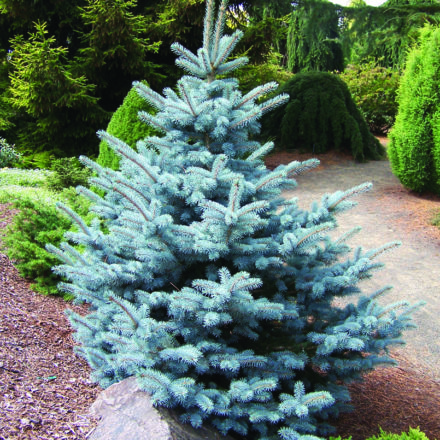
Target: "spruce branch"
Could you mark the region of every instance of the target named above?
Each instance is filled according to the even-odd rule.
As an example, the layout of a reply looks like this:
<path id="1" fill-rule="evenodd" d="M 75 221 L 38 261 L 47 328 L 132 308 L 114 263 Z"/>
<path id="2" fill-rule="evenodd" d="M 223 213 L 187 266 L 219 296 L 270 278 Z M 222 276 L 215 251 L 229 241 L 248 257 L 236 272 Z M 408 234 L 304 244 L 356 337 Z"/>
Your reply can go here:
<path id="1" fill-rule="evenodd" d="M 270 82 L 266 84 L 255 88 L 249 92 L 244 96 L 243 97 L 235 108 L 238 109 L 249 102 L 257 100 L 258 98 L 275 90 L 278 86 L 279 85 L 275 82 Z"/>
<path id="2" fill-rule="evenodd" d="M 92 237 L 92 236 L 91 232 L 89 228 L 82 218 L 78 216 L 79 215 L 62 203 L 57 201 L 56 205 L 57 209 L 66 214 L 70 217 L 75 224 L 78 225 L 85 235 Z"/>
<path id="3" fill-rule="evenodd" d="M 129 311 L 127 306 L 123 304 L 124 303 L 120 300 L 118 300 L 112 295 L 111 294 L 108 298 L 108 300 L 114 303 L 121 308 L 130 319 L 133 323 L 135 330 L 139 327 L 139 323 L 131 312 Z"/>
<path id="4" fill-rule="evenodd" d="M 231 53 L 234 49 L 243 36 L 243 33 L 237 29 L 232 36 L 226 36 L 221 39 L 221 47 L 217 56 L 213 64 L 213 69 L 217 69 L 221 66 Z M 240 60 L 242 63 L 245 59 L 243 56 Z M 224 69 L 224 64 L 223 67 Z"/>
<path id="5" fill-rule="evenodd" d="M 129 201 L 131 205 L 133 205 L 142 216 L 145 220 L 146 222 L 150 222 L 153 218 L 149 212 L 145 210 L 129 196 L 124 192 L 119 189 L 115 186 L 113 186 L 113 190 Z"/>
<path id="6" fill-rule="evenodd" d="M 204 22 L 203 43 L 203 48 L 207 51 L 209 51 L 212 39 L 212 35 L 213 31 L 212 29 L 214 20 L 214 7 L 215 3 L 214 0 L 206 0 L 206 10 Z"/>
<path id="7" fill-rule="evenodd" d="M 358 186 L 354 187 L 347 191 L 343 192 L 338 192 L 333 195 L 332 198 L 334 197 L 336 200 L 330 204 L 327 208 L 329 211 L 333 211 L 337 206 L 351 197 L 360 194 L 369 190 L 372 188 L 372 183 L 367 182 Z"/>
<path id="8" fill-rule="evenodd" d="M 259 160 L 269 153 L 274 147 L 275 145 L 274 143 L 270 141 L 265 144 L 259 148 L 246 158 L 246 161 L 250 161 L 248 162 Z"/>
<path id="9" fill-rule="evenodd" d="M 213 41 L 210 42 L 210 46 L 212 47 L 211 52 L 211 59 L 216 60 L 221 40 L 223 33 L 226 16 L 227 0 L 222 0 L 218 13 L 217 20 L 215 25 L 215 29 L 213 37 Z M 214 63 L 214 66 L 217 67 L 217 63 Z"/>
<path id="10" fill-rule="evenodd" d="M 376 249 L 367 252 L 365 255 L 367 257 L 371 260 L 384 253 L 390 250 L 394 249 L 402 244 L 400 241 L 395 241 L 386 244 Z"/>
<path id="11" fill-rule="evenodd" d="M 261 114 L 264 114 L 269 111 L 273 109 L 286 103 L 289 99 L 289 95 L 285 94 L 281 94 L 277 96 L 266 101 L 262 104 L 261 103 L 260 108 Z"/>
<path id="12" fill-rule="evenodd" d="M 196 55 L 195 55 L 190 51 L 178 43 L 173 43 L 171 46 L 171 50 L 177 55 L 193 65 L 195 69 L 200 69 L 199 60 Z"/>
<path id="13" fill-rule="evenodd" d="M 188 106 L 190 110 L 190 114 L 193 116 L 197 116 L 197 114 L 194 107 L 194 104 L 190 95 L 186 89 L 185 85 L 181 82 L 178 85 L 179 91 L 180 89 L 181 94 Z"/>
<path id="14" fill-rule="evenodd" d="M 55 255 L 62 261 L 66 264 L 72 266 L 76 263 L 65 253 L 65 252 L 49 243 L 45 245 L 45 249 L 49 252 Z"/>
<path id="15" fill-rule="evenodd" d="M 169 132 L 169 128 L 167 127 L 163 124 L 155 117 L 148 113 L 144 111 L 140 111 L 138 114 L 140 120 L 143 121 L 151 126 L 165 134 Z"/>
<path id="16" fill-rule="evenodd" d="M 155 92 L 150 88 L 141 82 L 136 81 L 132 83 L 138 94 L 145 99 L 155 108 L 160 111 L 165 105 L 165 101 L 162 96 Z"/>
<path id="17" fill-rule="evenodd" d="M 132 185 L 120 179 L 116 179 L 115 182 L 115 183 L 119 185 L 124 186 L 137 194 L 148 203 L 150 203 L 152 199 L 147 197 L 145 193 L 142 192 L 136 188 Z"/>

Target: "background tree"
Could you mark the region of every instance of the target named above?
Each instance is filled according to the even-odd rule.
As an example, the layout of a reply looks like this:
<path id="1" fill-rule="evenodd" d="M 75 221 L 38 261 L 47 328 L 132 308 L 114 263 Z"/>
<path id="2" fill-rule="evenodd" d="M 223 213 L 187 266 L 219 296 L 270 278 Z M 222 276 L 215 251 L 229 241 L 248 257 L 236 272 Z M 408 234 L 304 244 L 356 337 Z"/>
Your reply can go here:
<path id="1" fill-rule="evenodd" d="M 294 9 L 292 13 L 288 31 L 287 42 L 288 69 L 295 73 L 302 71 L 328 71 L 343 70 L 344 62 L 342 47 L 340 39 L 339 18 L 338 12 L 341 8 L 326 0 L 302 0 Z"/>
<path id="2" fill-rule="evenodd" d="M 360 63 L 373 59 L 377 61 L 382 67 L 391 67 L 398 70 L 403 68 L 406 56 L 409 49 L 417 40 L 421 28 L 428 23 L 437 23 L 440 19 L 440 3 L 435 0 L 389 0 L 379 7 L 363 6 L 349 7 L 344 10 L 344 15 L 349 23 L 344 29 L 343 37 L 346 56 L 349 62 Z"/>
<path id="3" fill-rule="evenodd" d="M 347 85 L 355 102 L 369 126 L 371 132 L 377 134 L 386 134 L 394 124 L 398 106 L 397 101 L 397 91 L 399 84 L 400 76 L 397 70 L 380 66 L 375 60 L 360 64 L 349 64 L 344 71 L 339 74 L 342 79 Z"/>
<path id="4" fill-rule="evenodd" d="M 100 104 L 105 110 L 113 111 L 119 106 L 130 88 L 133 80 L 145 79 L 154 83 L 155 75 L 153 62 L 148 58 L 149 52 L 157 52 L 160 46 L 160 40 L 152 43 L 147 36 L 151 27 L 151 16 L 133 13 L 137 5 L 136 0 L 95 0 L 80 9 L 80 16 L 84 24 L 84 31 L 81 36 L 82 46 L 78 52 L 78 60 L 85 72 L 86 77 L 91 83 L 96 85 L 96 95 L 100 97 Z"/>
<path id="5" fill-rule="evenodd" d="M 24 115 L 16 130 L 17 142 L 20 151 L 26 154 L 30 160 L 36 160 L 36 153 L 52 152 L 56 155 L 76 155 L 80 150 L 92 152 L 91 148 L 78 148 L 79 145 L 93 146 L 95 127 L 103 123 L 106 115 L 98 105 L 98 99 L 93 96 L 94 88 L 80 72 L 80 66 L 68 60 L 67 48 L 55 47 L 55 38 L 49 36 L 45 24 L 36 24 L 33 32 L 26 41 L 21 35 L 11 41 L 12 52 L 10 56 L 11 71 L 10 76 L 11 83 L 9 91 L 11 96 L 8 100 L 14 109 Z"/>

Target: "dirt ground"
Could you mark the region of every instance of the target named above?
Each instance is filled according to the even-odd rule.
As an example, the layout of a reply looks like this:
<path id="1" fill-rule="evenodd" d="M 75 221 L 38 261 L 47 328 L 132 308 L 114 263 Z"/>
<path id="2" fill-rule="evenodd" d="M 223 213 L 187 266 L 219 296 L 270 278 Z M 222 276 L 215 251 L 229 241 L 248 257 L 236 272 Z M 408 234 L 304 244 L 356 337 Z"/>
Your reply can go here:
<path id="1" fill-rule="evenodd" d="M 379 432 L 379 426 L 386 430 L 398 433 L 419 426 L 431 440 L 440 439 L 440 284 L 439 280 L 440 248 L 440 232 L 429 223 L 434 212 L 440 209 L 440 199 L 434 196 L 420 196 L 402 188 L 390 171 L 388 161 L 355 164 L 348 156 L 330 153 L 318 157 L 321 161 L 320 167 L 297 178 L 298 188 L 285 196 L 297 197 L 304 208 L 308 208 L 312 200 L 318 200 L 324 193 L 352 187 L 365 181 L 373 181 L 373 191 L 358 197 L 359 206 L 339 217 L 339 234 L 358 224 L 364 228 L 352 245 L 373 248 L 397 239 L 403 243 L 399 249 L 382 257 L 387 267 L 364 286 L 367 291 L 392 282 L 395 287 L 390 300 L 409 299 L 412 303 L 422 298 L 429 304 L 413 315 L 420 329 L 407 333 L 407 345 L 393 352 L 393 356 L 399 361 L 399 367 L 377 370 L 366 376 L 364 382 L 351 385 L 353 402 L 356 409 L 333 422 L 341 436 L 361 440 Z M 0 440 L 31 439 L 86 439 L 96 423 L 88 415 L 88 409 L 100 390 L 88 381 L 89 367 L 73 353 L 74 341 L 64 313 L 66 305 L 60 298 L 46 297 L 36 294 L 29 288 L 29 282 L 20 277 L 12 264 L 4 254 L 0 255 Z M 284 153 L 268 157 L 268 166 L 295 160 L 304 160 L 310 156 L 294 153 Z M 0 209 L 0 230 L 10 221 L 12 214 L 4 204 Z"/>

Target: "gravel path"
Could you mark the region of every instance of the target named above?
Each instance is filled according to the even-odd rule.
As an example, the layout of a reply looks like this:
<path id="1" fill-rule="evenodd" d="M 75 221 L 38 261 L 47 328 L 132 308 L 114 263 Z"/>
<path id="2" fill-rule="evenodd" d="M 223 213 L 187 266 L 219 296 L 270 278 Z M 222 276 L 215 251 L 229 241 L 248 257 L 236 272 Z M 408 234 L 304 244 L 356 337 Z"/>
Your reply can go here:
<path id="1" fill-rule="evenodd" d="M 350 241 L 354 249 L 359 246 L 367 249 L 376 248 L 386 243 L 397 240 L 403 242 L 400 247 L 381 256 L 379 260 L 385 263 L 385 268 L 375 273 L 372 279 L 363 282 L 364 292 L 373 291 L 385 285 L 391 284 L 395 288 L 382 300 L 388 302 L 400 300 L 408 300 L 412 303 L 422 300 L 428 302 L 426 306 L 414 313 L 414 319 L 420 328 L 406 333 L 406 346 L 398 349 L 399 356 L 404 356 L 410 365 L 440 383 L 440 234 L 438 229 L 429 224 L 434 212 L 440 210 L 440 198 L 433 196 L 420 196 L 402 188 L 398 180 L 391 172 L 389 161 L 373 161 L 363 164 L 358 164 L 347 158 L 330 155 L 321 155 L 323 166 L 297 177 L 298 188 L 284 195 L 298 198 L 298 203 L 302 208 L 309 209 L 312 201 L 320 200 L 323 194 L 351 188 L 367 181 L 373 182 L 373 189 L 357 197 L 358 206 L 338 216 L 339 226 L 335 232 L 338 236 L 356 226 L 361 226 L 363 230 Z M 293 160 L 292 155 L 286 154 L 283 162 Z M 297 160 L 305 160 L 307 155 L 297 156 Z"/>

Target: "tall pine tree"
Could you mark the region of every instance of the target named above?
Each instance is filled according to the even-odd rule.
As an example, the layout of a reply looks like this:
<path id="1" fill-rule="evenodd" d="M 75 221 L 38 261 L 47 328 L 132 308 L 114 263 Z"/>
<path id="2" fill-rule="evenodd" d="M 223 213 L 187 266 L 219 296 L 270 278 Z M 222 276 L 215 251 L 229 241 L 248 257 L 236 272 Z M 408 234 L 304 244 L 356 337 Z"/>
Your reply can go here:
<path id="1" fill-rule="evenodd" d="M 246 63 L 246 58 L 227 60 L 242 35 L 240 30 L 231 35 L 223 35 L 227 0 L 223 0 L 214 20 L 214 0 L 207 0 L 203 45 L 195 55 L 177 43 L 172 47 L 187 74 L 180 79 L 175 90 L 168 88 L 160 95 L 141 83 L 136 84 L 137 91 L 158 110 L 156 116 L 141 111 L 140 118 L 164 134 L 138 141 L 137 151 L 105 132 L 99 133 L 121 158 L 119 171 L 107 169 L 84 157 L 82 161 L 97 173 L 90 183 L 106 192 L 104 198 L 81 186 L 77 190 L 91 199 L 98 218 L 89 225 L 64 205 L 58 206 L 78 224 L 78 232 L 67 234 L 68 239 L 83 246 L 83 253 L 66 243 L 57 248 L 49 247 L 64 262 L 54 270 L 68 279 L 60 288 L 91 304 L 88 316 L 68 313 L 80 345 L 79 352 L 93 368 L 93 377 L 103 388 L 130 376 L 136 376 L 142 388 L 150 393 L 154 404 L 179 410 L 183 421 L 197 427 L 210 422 L 223 434 L 231 430 L 247 438 L 270 439 L 315 439 L 332 431 L 326 420 L 346 408 L 349 396 L 344 383 L 379 365 L 392 363 L 384 351 L 390 345 L 401 342 L 402 331 L 412 326 L 409 316 L 412 307 L 405 301 L 381 307 L 377 299 L 389 290 L 389 285 L 371 294 L 362 294 L 357 284 L 382 265 L 375 258 L 397 244 L 393 243 L 374 250 L 357 249 L 352 256 L 345 242 L 357 230 L 333 240 L 326 233 L 336 227 L 335 214 L 354 205 L 349 198 L 368 189 L 370 184 L 326 195 L 307 212 L 298 208 L 296 199 L 286 200 L 281 195 L 282 190 L 295 187 L 294 175 L 316 166 L 319 161 L 293 162 L 269 171 L 262 160 L 274 144 L 259 145 L 251 136 L 259 131 L 259 117 L 288 99 L 284 94 L 258 105 L 258 98 L 277 88 L 275 82 L 261 86 L 242 96 L 236 80 L 222 77 Z M 357 303 L 337 307 L 334 299 L 360 293 Z"/>

